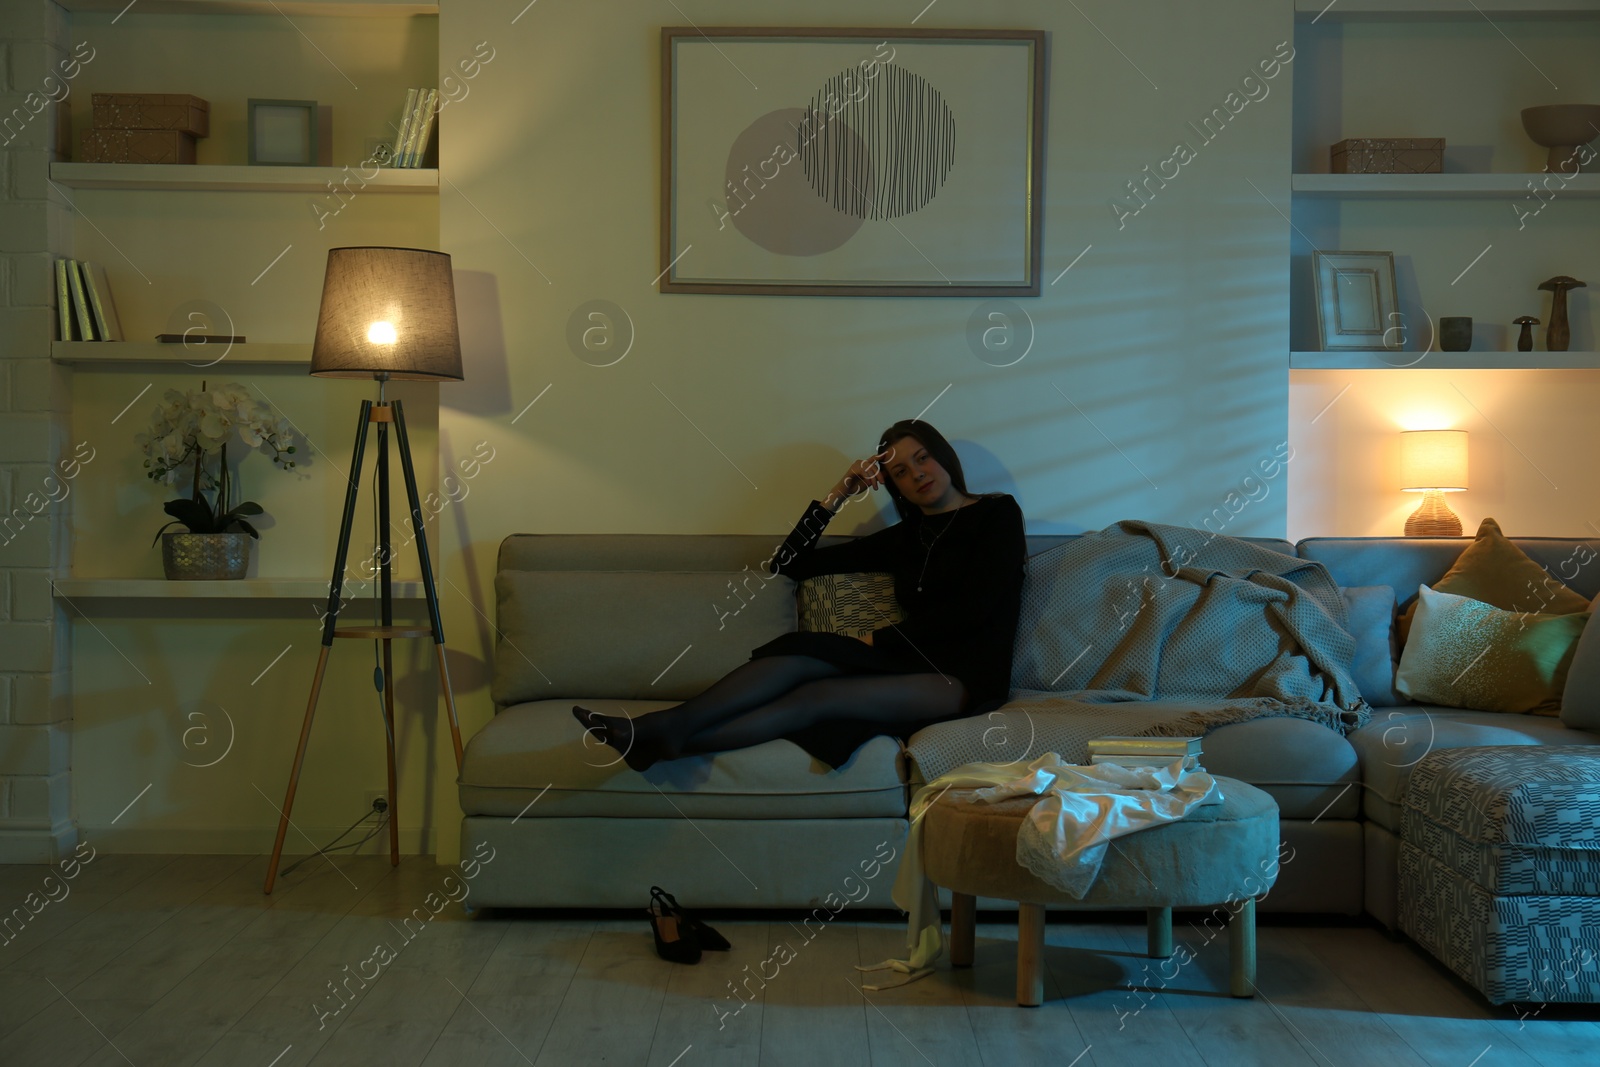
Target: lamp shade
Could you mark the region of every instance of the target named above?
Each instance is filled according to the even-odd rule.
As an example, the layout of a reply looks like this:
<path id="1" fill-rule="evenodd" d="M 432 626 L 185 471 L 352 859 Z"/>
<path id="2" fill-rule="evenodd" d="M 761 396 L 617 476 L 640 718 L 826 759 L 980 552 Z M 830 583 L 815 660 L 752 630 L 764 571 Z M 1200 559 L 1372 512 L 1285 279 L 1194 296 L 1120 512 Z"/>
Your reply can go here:
<path id="1" fill-rule="evenodd" d="M 450 255 L 423 249 L 380 247 L 345 247 L 329 249 L 310 370 L 311 375 L 347 378 L 371 378 L 386 374 L 391 379 L 434 380 L 462 380 L 463 374 Z"/>
<path id="2" fill-rule="evenodd" d="M 1438 489 L 1448 491 L 1468 489 L 1468 432 L 1460 430 L 1425 430 L 1401 432 L 1401 468 L 1402 488 L 1407 491 Z"/>

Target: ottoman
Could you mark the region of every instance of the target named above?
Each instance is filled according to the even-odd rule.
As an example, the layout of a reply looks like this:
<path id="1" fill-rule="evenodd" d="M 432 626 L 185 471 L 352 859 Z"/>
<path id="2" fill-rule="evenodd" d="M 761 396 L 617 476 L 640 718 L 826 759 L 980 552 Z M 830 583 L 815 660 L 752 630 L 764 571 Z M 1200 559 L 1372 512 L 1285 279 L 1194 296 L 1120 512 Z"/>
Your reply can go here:
<path id="1" fill-rule="evenodd" d="M 1015 901 L 1019 904 L 1017 1003 L 1037 1007 L 1043 1000 L 1043 947 L 1046 909 L 1147 909 L 1149 956 L 1164 958 L 1173 955 L 1171 909 L 1219 905 L 1203 923 L 1208 930 L 1228 919 L 1231 965 L 1230 993 L 1240 997 L 1253 996 L 1255 985 L 1255 903 L 1275 882 L 1279 867 L 1278 807 L 1270 795 L 1241 781 L 1217 777 L 1223 802 L 1196 807 L 1187 818 L 1112 839 L 1096 881 L 1080 900 L 1041 880 L 1016 861 L 1017 832 L 1038 797 L 1017 797 L 993 803 L 972 799 L 972 789 L 950 789 L 923 813 L 922 859 L 927 879 L 952 891 L 951 958 L 955 966 L 970 966 L 973 957 L 976 897 Z"/>
<path id="2" fill-rule="evenodd" d="M 1497 1005 L 1509 1001 L 1600 1002 L 1600 752 L 1588 746 L 1511 746 L 1455 749 L 1430 754 L 1418 763 L 1406 791 L 1401 823 L 1399 906 L 1401 930 Z"/>

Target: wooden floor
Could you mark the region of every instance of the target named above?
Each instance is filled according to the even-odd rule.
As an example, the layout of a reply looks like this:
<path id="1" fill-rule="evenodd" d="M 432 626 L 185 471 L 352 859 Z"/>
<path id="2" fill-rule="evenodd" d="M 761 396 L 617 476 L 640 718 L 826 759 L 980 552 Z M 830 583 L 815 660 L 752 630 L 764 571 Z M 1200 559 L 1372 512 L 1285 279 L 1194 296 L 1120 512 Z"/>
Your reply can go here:
<path id="1" fill-rule="evenodd" d="M 1600 1062 L 1600 1015 L 1589 1009 L 1492 1009 L 1411 946 L 1364 926 L 1266 924 L 1260 934 L 1259 998 L 1247 1001 L 1226 997 L 1227 945 L 1179 922 L 1178 939 L 1194 958 L 1184 966 L 1145 959 L 1143 927 L 1130 923 L 1073 921 L 1050 924 L 1046 1005 L 1033 1010 L 1014 1007 L 1015 925 L 980 925 L 975 968 L 939 973 L 901 989 L 865 994 L 853 966 L 900 954 L 904 928 L 890 921 L 852 921 L 850 911 L 809 931 L 784 919 L 718 920 L 735 949 L 688 968 L 656 959 L 644 918 L 561 919 L 489 910 L 469 917 L 458 904 L 441 906 L 449 870 L 410 857 L 396 870 L 377 857 L 347 858 L 288 876 L 270 899 L 260 894 L 264 857 L 99 855 L 63 888 L 46 867 L 0 867 L 0 909 L 51 899 L 0 951 L 0 1064 L 273 1067 L 300 1065 L 707 1065 L 985 1065 L 989 1067 L 1391 1065 L 1556 1067 Z"/>

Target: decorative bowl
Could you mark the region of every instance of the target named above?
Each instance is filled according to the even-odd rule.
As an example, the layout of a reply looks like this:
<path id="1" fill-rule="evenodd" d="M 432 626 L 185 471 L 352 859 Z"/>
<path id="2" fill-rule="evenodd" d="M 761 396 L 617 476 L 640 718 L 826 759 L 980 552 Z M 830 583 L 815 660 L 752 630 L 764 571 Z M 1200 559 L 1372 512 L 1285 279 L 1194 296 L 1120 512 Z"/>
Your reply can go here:
<path id="1" fill-rule="evenodd" d="M 1572 160 L 1578 149 L 1600 136 L 1600 105 L 1576 104 L 1561 104 L 1526 108 L 1521 111 L 1521 119 L 1527 135 L 1537 144 L 1549 150 L 1547 165 L 1549 170 L 1576 173 L 1582 160 Z"/>

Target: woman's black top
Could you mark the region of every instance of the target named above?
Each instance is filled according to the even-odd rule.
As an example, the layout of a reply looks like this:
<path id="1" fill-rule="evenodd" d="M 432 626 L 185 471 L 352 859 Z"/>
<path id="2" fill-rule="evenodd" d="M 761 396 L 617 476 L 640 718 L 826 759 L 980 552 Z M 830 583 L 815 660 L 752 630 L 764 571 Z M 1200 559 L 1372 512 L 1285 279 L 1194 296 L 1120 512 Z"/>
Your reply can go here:
<path id="1" fill-rule="evenodd" d="M 813 576 L 838 573 L 887 572 L 893 575 L 895 596 L 907 618 L 874 630 L 871 646 L 855 638 L 832 633 L 800 632 L 787 634 L 754 650 L 751 657 L 785 654 L 814 656 L 861 674 L 934 673 L 960 680 L 969 694 L 960 715 L 982 714 L 1007 702 L 1026 555 L 1023 515 L 1014 497 L 996 493 L 951 511 L 930 515 L 918 514 L 875 533 L 827 548 L 814 547 L 833 514 L 815 500 L 771 561 L 776 572 L 797 581 Z M 838 767 L 868 738 L 885 733 L 905 735 L 949 716 L 931 715 L 925 724 L 827 723 L 791 737 L 822 761 Z"/>

